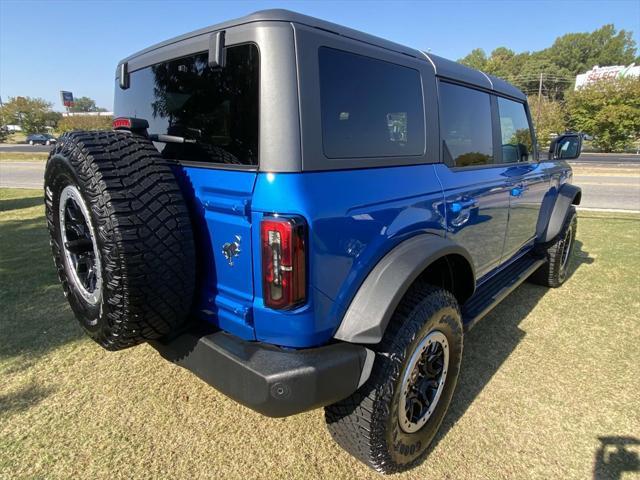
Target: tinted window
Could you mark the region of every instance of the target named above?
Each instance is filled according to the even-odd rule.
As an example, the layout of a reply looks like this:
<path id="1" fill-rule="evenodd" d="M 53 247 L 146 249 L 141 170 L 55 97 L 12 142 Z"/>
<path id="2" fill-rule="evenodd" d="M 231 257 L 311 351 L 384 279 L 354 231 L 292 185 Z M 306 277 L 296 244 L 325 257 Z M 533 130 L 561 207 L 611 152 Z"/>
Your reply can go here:
<path id="1" fill-rule="evenodd" d="M 524 161 L 533 161 L 533 146 L 530 127 L 524 106 L 523 104 L 499 97 L 498 104 L 501 131 L 503 163 L 510 163 Z"/>
<path id="2" fill-rule="evenodd" d="M 489 164 L 494 162 L 491 109 L 490 98 L 489 94 L 468 88 L 443 82 L 441 82 L 439 87 L 440 105 L 440 125 L 445 164 L 456 166 L 468 166 Z"/>
<path id="3" fill-rule="evenodd" d="M 115 112 L 117 116 L 144 118 L 150 123 L 149 133 L 183 137 L 186 143 L 162 142 L 155 143 L 165 158 L 182 160 L 232 164 L 258 165 L 258 151 L 259 60 L 257 47 L 253 43 L 226 48 L 227 63 L 224 69 L 208 67 L 208 53 L 201 53 L 159 64 L 131 73 L 129 89 L 125 90 L 116 87 Z"/>
<path id="4" fill-rule="evenodd" d="M 379 60 L 324 47 L 319 48 L 319 61 L 323 146 L 325 155 L 330 158 L 347 158 L 421 155 L 424 151 L 425 141 L 423 104 L 420 74 L 416 70 Z"/>

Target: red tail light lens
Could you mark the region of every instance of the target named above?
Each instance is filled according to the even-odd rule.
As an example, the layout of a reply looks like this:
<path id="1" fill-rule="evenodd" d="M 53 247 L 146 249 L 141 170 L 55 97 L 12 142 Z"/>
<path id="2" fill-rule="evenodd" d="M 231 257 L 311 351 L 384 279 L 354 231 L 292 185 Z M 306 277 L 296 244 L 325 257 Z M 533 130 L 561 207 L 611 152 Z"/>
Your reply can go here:
<path id="1" fill-rule="evenodd" d="M 301 219 L 295 218 L 270 217 L 264 219 L 261 224 L 263 298 L 266 306 L 275 309 L 289 309 L 306 302 L 306 253 L 305 248 L 306 228 L 305 224 Z"/>
<path id="2" fill-rule="evenodd" d="M 119 118 L 115 118 L 112 122 L 112 128 L 117 130 L 118 129 L 125 129 L 130 130 L 132 126 L 132 124 L 131 119 L 127 118 L 117 117 Z"/>

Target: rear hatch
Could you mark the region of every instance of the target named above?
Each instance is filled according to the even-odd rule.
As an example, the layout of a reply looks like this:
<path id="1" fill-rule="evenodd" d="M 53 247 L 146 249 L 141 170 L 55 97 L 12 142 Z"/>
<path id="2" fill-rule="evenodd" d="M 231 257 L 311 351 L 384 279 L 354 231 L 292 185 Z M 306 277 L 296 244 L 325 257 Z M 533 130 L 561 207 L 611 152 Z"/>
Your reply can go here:
<path id="1" fill-rule="evenodd" d="M 254 296 L 251 221 L 251 200 L 258 169 L 259 81 L 259 54 L 256 44 L 248 43 L 227 47 L 225 68 L 209 66 L 209 52 L 202 52 L 150 66 L 129 73 L 128 87 L 123 89 L 117 84 L 114 110 L 117 117 L 144 118 L 149 124 L 148 133 L 163 157 L 172 161 L 193 219 L 198 256 L 199 280 L 195 312 L 197 316 L 245 339 L 255 339 L 251 308 Z"/>

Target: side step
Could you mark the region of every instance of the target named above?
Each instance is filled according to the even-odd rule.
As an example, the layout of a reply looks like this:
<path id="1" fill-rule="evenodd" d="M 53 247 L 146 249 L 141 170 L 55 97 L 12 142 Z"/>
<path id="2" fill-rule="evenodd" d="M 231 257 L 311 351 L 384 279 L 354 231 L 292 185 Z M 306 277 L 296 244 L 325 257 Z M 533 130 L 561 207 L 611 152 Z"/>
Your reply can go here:
<path id="1" fill-rule="evenodd" d="M 534 257 L 530 255 L 526 255 L 511 264 L 479 286 L 475 293 L 464 305 L 462 309 L 462 314 L 465 330 L 469 330 L 481 319 L 487 314 L 510 293 L 522 283 L 543 264 L 545 260 Z"/>

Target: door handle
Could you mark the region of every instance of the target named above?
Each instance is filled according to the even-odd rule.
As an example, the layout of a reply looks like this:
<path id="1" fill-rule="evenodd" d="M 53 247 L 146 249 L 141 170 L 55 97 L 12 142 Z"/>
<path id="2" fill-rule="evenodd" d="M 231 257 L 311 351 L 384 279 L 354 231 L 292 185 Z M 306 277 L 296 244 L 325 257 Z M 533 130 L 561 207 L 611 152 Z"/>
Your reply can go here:
<path id="1" fill-rule="evenodd" d="M 456 201 L 451 203 L 450 208 L 453 213 L 458 213 L 463 210 L 470 209 L 477 207 L 477 200 L 473 199 L 467 199 L 465 200 Z"/>
<path id="2" fill-rule="evenodd" d="M 528 185 L 524 182 L 520 182 L 520 183 L 513 185 L 513 186 L 510 191 L 510 195 L 513 197 L 520 197 L 524 191 L 525 192 L 528 188 Z"/>

